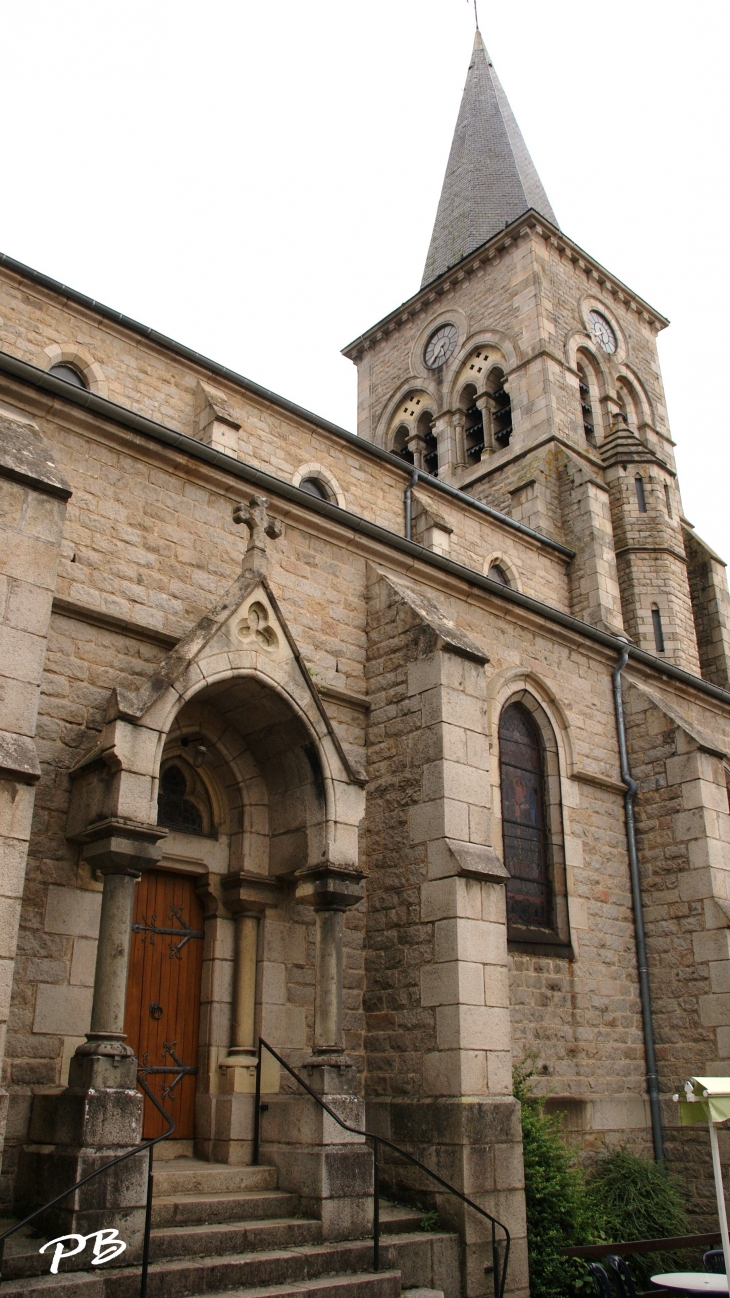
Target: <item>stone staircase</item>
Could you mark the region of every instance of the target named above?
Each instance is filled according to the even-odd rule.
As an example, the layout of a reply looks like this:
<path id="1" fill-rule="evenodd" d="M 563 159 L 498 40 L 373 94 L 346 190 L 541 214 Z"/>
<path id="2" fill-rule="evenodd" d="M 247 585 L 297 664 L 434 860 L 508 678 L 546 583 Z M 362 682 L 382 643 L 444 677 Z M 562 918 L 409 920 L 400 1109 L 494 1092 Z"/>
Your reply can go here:
<path id="1" fill-rule="evenodd" d="M 404 1290 L 429 1290 L 435 1298 L 461 1298 L 459 1237 L 452 1233 L 419 1231 L 420 1213 L 384 1201 L 381 1208 L 381 1271 L 372 1271 L 372 1240 L 322 1241 L 320 1221 L 300 1216 L 298 1195 L 278 1189 L 278 1171 L 272 1167 L 232 1167 L 185 1158 L 159 1162 L 155 1168 L 148 1298 L 209 1298 L 220 1293 L 229 1298 L 399 1298 Z M 91 1248 L 61 1264 L 58 1275 L 49 1275 L 50 1255 L 37 1253 L 42 1240 L 23 1231 L 6 1241 L 1 1298 L 138 1298 L 140 1267 L 90 1266 Z"/>

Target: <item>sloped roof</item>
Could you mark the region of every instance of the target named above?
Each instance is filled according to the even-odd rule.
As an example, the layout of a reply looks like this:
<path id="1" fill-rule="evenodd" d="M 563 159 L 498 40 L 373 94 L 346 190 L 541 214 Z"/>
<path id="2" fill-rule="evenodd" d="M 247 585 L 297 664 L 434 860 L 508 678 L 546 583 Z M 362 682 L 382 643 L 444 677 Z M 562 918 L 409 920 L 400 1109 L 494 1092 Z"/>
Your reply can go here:
<path id="1" fill-rule="evenodd" d="M 429 283 L 529 209 L 534 209 L 557 226 L 557 221 L 493 65 L 477 30 L 423 278 L 422 285 Z"/>

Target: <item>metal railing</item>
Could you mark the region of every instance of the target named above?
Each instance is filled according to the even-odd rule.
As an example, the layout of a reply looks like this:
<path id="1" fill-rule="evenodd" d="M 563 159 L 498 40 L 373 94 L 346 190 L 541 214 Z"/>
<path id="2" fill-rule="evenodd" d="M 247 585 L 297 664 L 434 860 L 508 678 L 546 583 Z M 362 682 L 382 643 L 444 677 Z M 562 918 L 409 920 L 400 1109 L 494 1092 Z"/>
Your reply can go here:
<path id="1" fill-rule="evenodd" d="M 149 1151 L 144 1237 L 140 1283 L 140 1298 L 146 1298 L 149 1261 L 153 1180 L 153 1146 L 170 1137 L 175 1129 L 174 1121 L 147 1085 L 143 1077 L 138 1072 L 137 1083 L 169 1124 L 166 1132 L 110 1160 L 101 1167 L 96 1169 L 15 1224 L 0 1235 L 0 1283 L 3 1278 L 3 1265 L 5 1241 L 9 1237 L 86 1184 L 128 1159 Z"/>
<path id="2" fill-rule="evenodd" d="M 252 1164 L 258 1165 L 260 1146 L 261 1084 L 262 1050 L 266 1050 L 322 1109 L 346 1131 L 372 1141 L 374 1160 L 373 1195 L 373 1270 L 377 1272 L 380 1268 L 380 1225 L 379 1204 L 380 1182 L 380 1146 L 386 1146 L 431 1178 L 441 1187 L 471 1208 L 491 1224 L 492 1271 L 494 1278 L 494 1298 L 504 1298 L 511 1241 L 510 1233 L 506 1226 L 408 1152 L 385 1137 L 349 1125 L 313 1090 L 267 1042 L 259 1037 L 257 1060 L 254 1118 L 253 1153 Z M 502 1241 L 497 1239 L 497 1228 L 504 1232 L 504 1259 L 500 1263 L 499 1250 Z"/>

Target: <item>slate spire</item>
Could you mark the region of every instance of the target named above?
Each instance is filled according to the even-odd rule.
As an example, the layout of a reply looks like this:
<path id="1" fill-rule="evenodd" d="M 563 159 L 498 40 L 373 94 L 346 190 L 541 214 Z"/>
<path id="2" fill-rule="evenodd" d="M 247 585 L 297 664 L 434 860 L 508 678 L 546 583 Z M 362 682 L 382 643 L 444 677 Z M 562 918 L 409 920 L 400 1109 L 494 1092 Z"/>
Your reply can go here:
<path id="1" fill-rule="evenodd" d="M 556 219 L 502 87 L 477 28 L 472 55 L 446 172 L 422 283 L 426 285 L 531 207 L 555 224 Z"/>

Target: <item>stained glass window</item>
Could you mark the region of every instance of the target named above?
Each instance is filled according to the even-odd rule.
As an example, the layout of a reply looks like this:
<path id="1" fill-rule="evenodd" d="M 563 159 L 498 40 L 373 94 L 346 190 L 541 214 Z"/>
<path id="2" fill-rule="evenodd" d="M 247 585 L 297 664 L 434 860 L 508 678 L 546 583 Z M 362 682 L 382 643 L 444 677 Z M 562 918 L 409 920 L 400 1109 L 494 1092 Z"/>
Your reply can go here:
<path id="1" fill-rule="evenodd" d="M 191 834 L 203 834 L 203 822 L 201 812 L 187 796 L 187 781 L 183 770 L 175 765 L 169 765 L 161 776 L 158 800 L 158 824 L 168 828 Z"/>
<path id="2" fill-rule="evenodd" d="M 547 928 L 551 927 L 551 893 L 549 873 L 542 742 L 538 729 L 529 712 L 521 704 L 512 704 L 503 709 L 499 729 L 502 813 L 505 863 L 511 877 L 506 885 L 508 918 L 514 925 Z"/>

